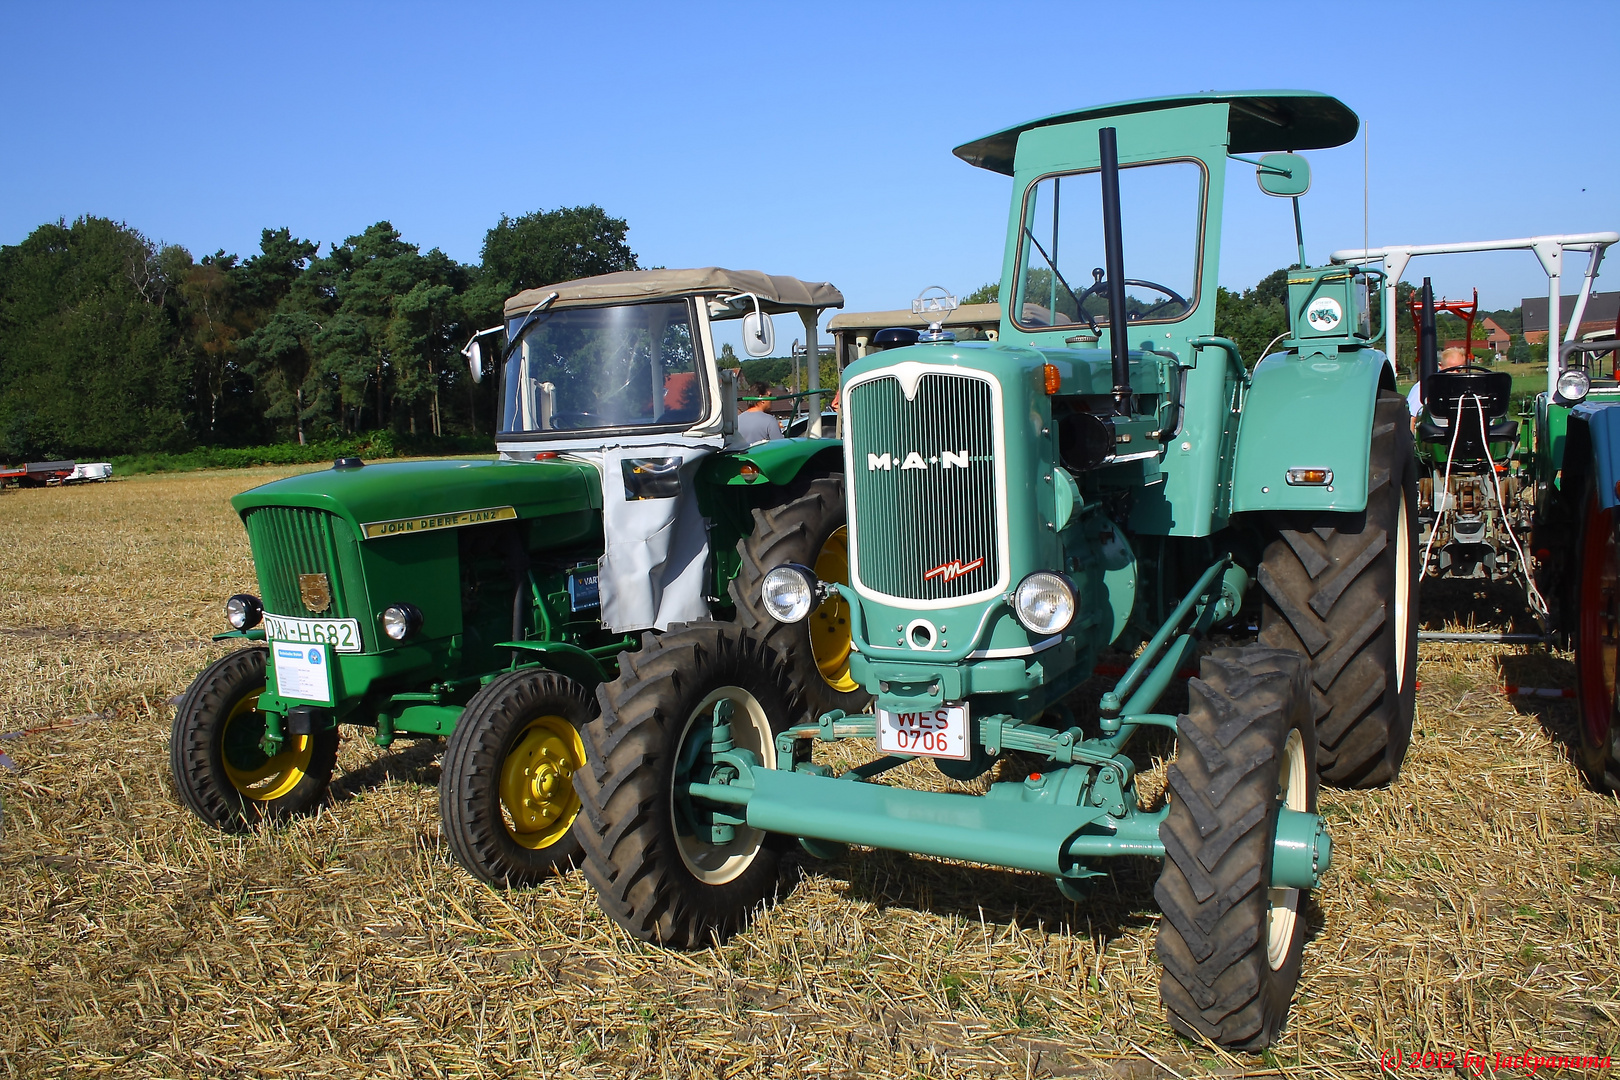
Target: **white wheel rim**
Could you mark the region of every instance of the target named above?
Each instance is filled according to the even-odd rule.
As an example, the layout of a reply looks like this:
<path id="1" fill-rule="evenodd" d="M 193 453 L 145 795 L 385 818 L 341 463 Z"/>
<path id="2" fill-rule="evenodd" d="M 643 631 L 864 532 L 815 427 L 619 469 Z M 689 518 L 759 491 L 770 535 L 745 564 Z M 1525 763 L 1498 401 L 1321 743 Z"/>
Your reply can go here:
<path id="1" fill-rule="evenodd" d="M 736 826 L 734 839 L 726 845 L 714 845 L 679 831 L 672 788 L 670 795 L 670 819 L 675 829 L 676 847 L 685 866 L 701 882 L 707 885 L 723 885 L 739 877 L 753 862 L 764 840 L 766 832 L 743 825 Z M 724 698 L 733 704 L 732 735 L 736 749 L 752 751 L 764 768 L 774 768 L 776 763 L 774 737 L 764 709 L 751 693 L 737 686 L 723 686 L 713 691 L 692 711 L 675 745 L 681 749 L 698 719 L 712 717 L 715 705 Z"/>
<path id="2" fill-rule="evenodd" d="M 1412 585 L 1410 566 L 1412 555 L 1412 543 L 1408 526 L 1408 511 L 1403 487 L 1399 491 L 1395 549 L 1394 554 L 1396 561 L 1394 614 L 1395 618 L 1396 674 L 1396 687 L 1398 695 L 1404 692 L 1404 685 L 1408 676 L 1407 665 L 1409 632 L 1408 621 L 1412 599 L 1411 592 Z"/>
<path id="3" fill-rule="evenodd" d="M 1280 969 L 1286 960 L 1297 927 L 1300 889 L 1269 888 L 1268 893 L 1269 906 L 1267 920 L 1268 962 L 1272 970 Z M 1279 792 L 1283 804 L 1288 810 L 1308 811 L 1308 780 L 1303 739 L 1297 727 L 1289 732 L 1282 756 Z"/>

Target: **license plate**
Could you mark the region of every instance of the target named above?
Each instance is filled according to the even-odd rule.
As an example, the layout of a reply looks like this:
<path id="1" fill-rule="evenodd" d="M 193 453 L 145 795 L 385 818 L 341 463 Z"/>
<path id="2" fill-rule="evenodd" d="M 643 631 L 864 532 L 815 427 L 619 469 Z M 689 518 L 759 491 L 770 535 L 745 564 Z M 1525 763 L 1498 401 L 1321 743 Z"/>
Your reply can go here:
<path id="1" fill-rule="evenodd" d="M 965 704 L 946 703 L 938 707 L 916 712 L 895 712 L 883 709 L 877 709 L 878 745 L 882 751 L 912 755 L 967 760 L 971 755 L 968 740 L 968 710 Z"/>
<path id="2" fill-rule="evenodd" d="M 309 619 L 280 616 L 266 612 L 264 616 L 265 633 L 268 640 L 309 644 L 329 645 L 338 653 L 358 653 L 363 651 L 358 621 L 353 619 Z"/>

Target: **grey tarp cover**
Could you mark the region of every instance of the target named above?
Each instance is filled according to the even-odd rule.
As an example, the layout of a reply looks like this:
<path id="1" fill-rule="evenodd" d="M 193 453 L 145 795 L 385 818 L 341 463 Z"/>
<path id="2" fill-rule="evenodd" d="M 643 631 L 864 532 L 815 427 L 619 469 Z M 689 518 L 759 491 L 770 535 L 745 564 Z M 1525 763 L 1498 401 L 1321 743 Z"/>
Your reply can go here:
<path id="1" fill-rule="evenodd" d="M 737 271 L 714 267 L 701 268 L 624 271 L 526 290 L 507 300 L 504 311 L 509 318 L 529 311 L 554 291 L 560 295 L 551 308 L 619 303 L 641 303 L 695 294 L 724 295 L 752 292 L 760 298 L 762 310 L 773 315 L 804 309 L 843 308 L 844 297 L 831 283 L 813 283 L 786 276 L 771 275 L 756 271 Z"/>
<path id="2" fill-rule="evenodd" d="M 577 456 L 591 461 L 601 470 L 605 553 L 598 559 L 601 621 L 616 633 L 667 629 L 671 624 L 708 618 L 708 541 L 706 523 L 698 505 L 695 478 L 700 463 L 712 452 L 708 447 L 681 443 L 659 445 L 609 446 L 599 451 L 576 451 Z M 668 457 L 679 458 L 680 491 L 674 498 L 627 499 L 622 469 L 625 459 Z"/>

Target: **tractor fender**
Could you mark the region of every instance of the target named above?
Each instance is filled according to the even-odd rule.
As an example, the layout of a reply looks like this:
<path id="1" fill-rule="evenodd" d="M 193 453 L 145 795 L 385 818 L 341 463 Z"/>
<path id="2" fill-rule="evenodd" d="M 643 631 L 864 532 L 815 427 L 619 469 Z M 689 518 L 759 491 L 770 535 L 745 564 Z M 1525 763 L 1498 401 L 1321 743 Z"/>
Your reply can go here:
<path id="1" fill-rule="evenodd" d="M 516 649 L 534 654 L 543 666 L 576 681 L 594 693 L 597 686 L 608 680 L 609 674 L 599 660 L 583 649 L 570 643 L 554 641 L 526 640 L 500 643 L 496 647 L 500 649 Z"/>
<path id="2" fill-rule="evenodd" d="M 1370 349 L 1355 349 L 1336 352 L 1278 353 L 1265 357 L 1255 368 L 1241 406 L 1232 477 L 1231 513 L 1290 509 L 1360 512 L 1366 508 L 1369 456 L 1375 405 L 1379 389 L 1395 389 L 1394 375 L 1384 353 Z M 1331 483 L 1291 486 L 1286 472 L 1291 468 L 1330 469 Z"/>
<path id="3" fill-rule="evenodd" d="M 1587 477 L 1594 478 L 1596 494 L 1602 509 L 1611 509 L 1620 504 L 1620 494 L 1615 486 L 1620 480 L 1620 403 L 1584 403 L 1571 409 L 1564 448 L 1562 489 L 1573 501 L 1580 499 Z"/>
<path id="4" fill-rule="evenodd" d="M 791 438 L 763 442 L 743 451 L 717 454 L 707 459 L 700 474 L 706 483 L 733 486 L 783 485 L 792 482 L 809 465 L 817 476 L 842 471 L 843 464 L 842 443 L 836 440 L 823 439 Z M 744 472 L 744 464 L 752 466 L 751 470 Z"/>

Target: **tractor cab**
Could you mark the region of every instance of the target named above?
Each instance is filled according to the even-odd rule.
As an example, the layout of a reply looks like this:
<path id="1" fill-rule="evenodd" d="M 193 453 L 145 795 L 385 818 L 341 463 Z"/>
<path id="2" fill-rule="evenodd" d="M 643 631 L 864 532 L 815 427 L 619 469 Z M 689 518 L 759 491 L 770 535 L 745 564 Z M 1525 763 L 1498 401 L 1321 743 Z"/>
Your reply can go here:
<path id="1" fill-rule="evenodd" d="M 820 312 L 844 304 L 833 285 L 762 273 L 711 268 L 620 272 L 522 291 L 505 302 L 505 324 L 483 332 L 465 349 L 475 380 L 482 378 L 485 359 L 480 339 L 504 332 L 507 345 L 494 360 L 501 380 L 498 444 L 502 457 L 519 460 L 549 459 L 564 453 L 591 452 L 609 442 L 664 443 L 717 449 L 734 430 L 737 405 L 732 373 L 719 368 L 711 331 L 715 323 L 742 319 L 745 349 L 758 358 L 774 351 L 771 315 L 798 314 L 813 349 Z"/>

